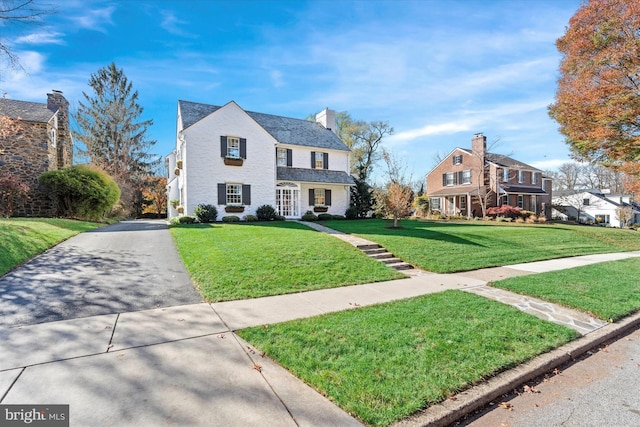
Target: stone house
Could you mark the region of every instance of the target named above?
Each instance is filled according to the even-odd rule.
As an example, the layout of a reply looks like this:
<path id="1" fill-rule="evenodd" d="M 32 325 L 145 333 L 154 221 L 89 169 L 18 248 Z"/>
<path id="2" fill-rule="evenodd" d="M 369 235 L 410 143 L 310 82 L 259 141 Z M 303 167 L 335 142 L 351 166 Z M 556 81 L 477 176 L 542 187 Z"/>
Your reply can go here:
<path id="1" fill-rule="evenodd" d="M 349 173 L 350 150 L 336 134 L 335 111 L 326 109 L 317 115 L 316 122 L 247 111 L 232 101 L 222 106 L 217 106 L 186 101 L 178 101 L 176 149 L 167 157 L 168 171 L 168 199 L 180 201 L 175 207 L 169 203 L 168 216 L 192 215 L 197 204 L 211 204 L 217 207 L 220 216 L 255 214 L 258 207 L 265 204 L 273 206 L 279 214 L 287 218 L 300 218 L 307 210 L 343 215 L 350 204 L 350 187 L 355 184 Z"/>
<path id="2" fill-rule="evenodd" d="M 0 99 L 0 115 L 14 120 L 16 125 L 0 133 L 0 172 L 20 177 L 30 188 L 30 194 L 24 207 L 16 211 L 14 215 L 27 216 L 50 216 L 54 213 L 51 199 L 39 188 L 38 179 L 42 173 L 52 170 L 61 169 L 72 164 L 73 143 L 70 130 L 68 102 L 60 91 L 55 90 L 47 95 L 47 103 L 40 103 L 8 99 L 4 98 Z"/>
<path id="3" fill-rule="evenodd" d="M 440 212 L 446 215 L 462 215 L 470 218 L 483 216 L 481 201 L 486 201 L 485 208 L 507 205 L 535 212 L 538 215 L 550 216 L 552 192 L 552 180 L 545 176 L 542 171 L 508 156 L 487 152 L 486 145 L 486 137 L 481 132 L 472 137 L 471 150 L 457 147 L 426 175 L 426 193 L 429 197 L 431 210 Z"/>

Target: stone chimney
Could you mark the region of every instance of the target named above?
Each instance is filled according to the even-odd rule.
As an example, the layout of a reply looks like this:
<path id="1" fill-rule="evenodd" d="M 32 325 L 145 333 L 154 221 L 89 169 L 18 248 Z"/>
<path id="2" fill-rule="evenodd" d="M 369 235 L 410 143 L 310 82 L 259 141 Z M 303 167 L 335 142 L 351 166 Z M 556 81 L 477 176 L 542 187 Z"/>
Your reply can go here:
<path id="1" fill-rule="evenodd" d="M 316 115 L 316 122 L 320 123 L 326 128 L 337 134 L 336 124 L 335 111 L 326 108 L 322 111 Z"/>
<path id="2" fill-rule="evenodd" d="M 478 133 L 473 136 L 472 141 L 472 153 L 477 157 L 484 160 L 486 153 L 486 136 L 483 135 L 483 133 Z"/>
<path id="3" fill-rule="evenodd" d="M 62 91 L 56 90 L 52 90 L 52 93 L 47 93 L 47 108 L 54 112 L 59 110 L 59 109 L 63 110 L 67 113 L 69 104 L 63 95 Z"/>
<path id="4" fill-rule="evenodd" d="M 55 162 L 51 165 L 55 169 L 59 169 L 72 165 L 72 155 L 73 146 L 69 123 L 69 103 L 63 95 L 62 91 L 52 89 L 52 93 L 47 93 L 47 108 L 54 113 L 57 112 L 57 119 L 54 124 L 57 136 L 56 137 L 57 142 L 56 145 Z"/>

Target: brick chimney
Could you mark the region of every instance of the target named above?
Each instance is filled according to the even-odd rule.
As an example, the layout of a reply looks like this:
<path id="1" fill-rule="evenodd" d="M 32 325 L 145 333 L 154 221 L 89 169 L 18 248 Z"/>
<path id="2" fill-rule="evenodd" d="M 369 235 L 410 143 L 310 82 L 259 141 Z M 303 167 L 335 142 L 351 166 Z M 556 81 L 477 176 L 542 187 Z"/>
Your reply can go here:
<path id="1" fill-rule="evenodd" d="M 483 133 L 478 133 L 473 136 L 472 141 L 472 153 L 477 157 L 484 160 L 486 153 L 486 136 L 483 135 Z"/>
<path id="2" fill-rule="evenodd" d="M 337 131 L 336 126 L 335 111 L 326 108 L 322 111 L 316 115 L 316 122 L 320 123 L 326 128 L 336 133 Z"/>

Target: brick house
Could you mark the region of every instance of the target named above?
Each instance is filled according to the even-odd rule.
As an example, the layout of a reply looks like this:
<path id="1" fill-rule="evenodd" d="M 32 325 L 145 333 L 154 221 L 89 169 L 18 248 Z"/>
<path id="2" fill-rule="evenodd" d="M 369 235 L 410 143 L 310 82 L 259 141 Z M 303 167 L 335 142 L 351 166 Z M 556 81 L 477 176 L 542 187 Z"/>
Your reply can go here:
<path id="1" fill-rule="evenodd" d="M 167 157 L 168 172 L 168 200 L 180 200 L 176 208 L 169 203 L 168 216 L 192 215 L 197 204 L 211 204 L 216 206 L 220 217 L 227 215 L 254 215 L 260 205 L 272 205 L 284 218 L 300 218 L 307 210 L 343 215 L 350 204 L 350 187 L 355 184 L 349 173 L 350 150 L 336 134 L 335 111 L 327 109 L 318 114 L 315 122 L 311 121 L 246 111 L 233 101 L 221 106 L 182 101 L 178 101 L 176 149 Z"/>
<path id="2" fill-rule="evenodd" d="M 550 213 L 552 193 L 552 181 L 538 169 L 507 156 L 486 152 L 486 137 L 480 133 L 473 136 L 471 150 L 457 147 L 426 175 L 426 193 L 429 197 L 431 210 L 440 212 L 446 215 L 462 215 L 470 218 L 482 216 L 482 201 L 486 201 L 485 208 L 507 205 L 514 206 L 549 217 Z"/>
<path id="3" fill-rule="evenodd" d="M 26 216 L 51 216 L 53 212 L 52 203 L 48 196 L 39 188 L 38 179 L 42 173 L 52 170 L 61 169 L 72 164 L 73 143 L 69 125 L 69 119 L 68 102 L 60 91 L 55 90 L 47 95 L 47 103 L 41 103 L 13 100 L 4 98 L 0 99 L 0 115 L 16 120 L 17 130 L 13 132 L 0 132 L 0 172 L 20 177 L 31 189 L 27 202 L 22 209 L 16 210 L 15 215 Z"/>

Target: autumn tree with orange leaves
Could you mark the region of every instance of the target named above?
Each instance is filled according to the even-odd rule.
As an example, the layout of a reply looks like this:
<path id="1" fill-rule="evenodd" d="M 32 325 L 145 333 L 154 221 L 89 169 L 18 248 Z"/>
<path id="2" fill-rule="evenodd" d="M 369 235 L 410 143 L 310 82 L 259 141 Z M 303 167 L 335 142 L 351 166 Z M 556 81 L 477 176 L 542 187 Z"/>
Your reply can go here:
<path id="1" fill-rule="evenodd" d="M 144 200 L 145 207 L 142 213 L 154 213 L 158 217 L 166 215 L 167 207 L 167 178 L 159 176 L 148 176 L 143 179 L 142 196 Z"/>
<path id="2" fill-rule="evenodd" d="M 590 0 L 581 6 L 571 19 L 565 35 L 557 40 L 557 48 L 563 54 L 555 103 L 549 107 L 550 116 L 560 124 L 560 132 L 566 136 L 566 141 L 577 159 L 591 161 L 625 173 L 629 179 L 626 189 L 640 195 L 640 0 Z"/>

